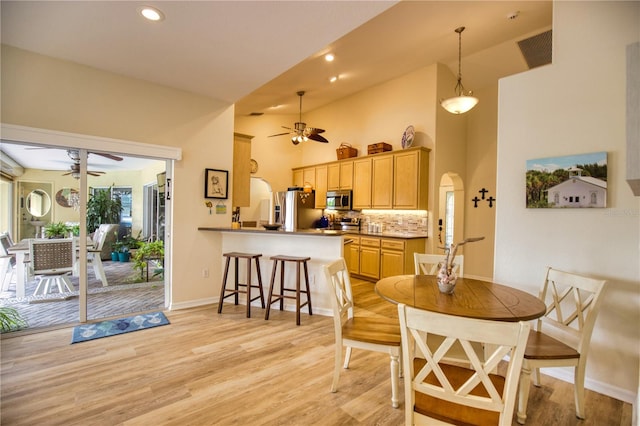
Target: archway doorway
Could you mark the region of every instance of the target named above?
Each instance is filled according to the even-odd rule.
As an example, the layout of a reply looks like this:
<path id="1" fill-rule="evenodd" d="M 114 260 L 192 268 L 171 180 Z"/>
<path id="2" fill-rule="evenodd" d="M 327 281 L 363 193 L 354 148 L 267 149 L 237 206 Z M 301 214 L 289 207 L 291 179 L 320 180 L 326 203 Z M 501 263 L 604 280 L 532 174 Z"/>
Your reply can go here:
<path id="1" fill-rule="evenodd" d="M 458 174 L 453 172 L 448 172 L 443 174 L 440 180 L 439 191 L 439 208 L 437 221 L 438 237 L 438 247 L 449 247 L 453 242 L 461 241 L 464 237 L 464 185 L 462 180 Z"/>

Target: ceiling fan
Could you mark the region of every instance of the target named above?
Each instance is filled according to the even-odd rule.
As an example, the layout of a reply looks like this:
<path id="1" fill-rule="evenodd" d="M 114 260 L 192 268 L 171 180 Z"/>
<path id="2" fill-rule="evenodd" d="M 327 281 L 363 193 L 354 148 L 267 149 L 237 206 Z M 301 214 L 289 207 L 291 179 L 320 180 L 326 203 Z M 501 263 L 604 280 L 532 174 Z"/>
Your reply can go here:
<path id="1" fill-rule="evenodd" d="M 66 173 L 62 174 L 62 176 L 64 176 L 71 175 L 73 178 L 78 179 L 80 178 L 80 166 L 79 162 L 74 162 L 70 167 L 70 171 Z M 93 176 L 99 176 L 106 173 L 107 172 L 99 171 L 89 171 L 88 169 L 87 174 Z"/>
<path id="2" fill-rule="evenodd" d="M 63 174 L 63 176 L 70 175 L 76 179 L 80 179 L 80 159 L 79 150 L 69 149 L 67 153 L 69 157 L 74 163 L 70 166 L 70 171 Z M 123 158 L 107 153 L 90 152 L 88 153 L 93 154 L 100 155 L 115 161 L 122 161 Z M 101 171 L 93 171 L 87 170 L 87 175 L 95 176 L 99 176 L 106 173 Z"/>
<path id="3" fill-rule="evenodd" d="M 328 143 L 329 141 L 321 135 L 325 130 L 320 128 L 306 127 L 306 123 L 302 122 L 302 96 L 306 93 L 303 91 L 298 91 L 297 94 L 300 99 L 299 121 L 294 124 L 294 129 L 284 126 L 280 126 L 290 131 L 268 136 L 269 137 L 273 137 L 292 134 L 294 135 L 291 139 L 293 144 L 296 145 L 304 141 L 311 140 L 324 143 Z"/>

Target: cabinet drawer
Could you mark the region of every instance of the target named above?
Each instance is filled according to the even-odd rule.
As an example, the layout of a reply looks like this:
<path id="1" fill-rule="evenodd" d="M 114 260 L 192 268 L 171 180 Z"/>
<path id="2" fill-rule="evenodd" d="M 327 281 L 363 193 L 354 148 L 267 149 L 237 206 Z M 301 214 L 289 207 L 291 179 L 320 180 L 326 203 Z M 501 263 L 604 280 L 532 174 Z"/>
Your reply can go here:
<path id="1" fill-rule="evenodd" d="M 405 249 L 405 241 L 401 240 L 383 240 L 385 239 L 381 240 L 381 246 L 384 250 L 385 249 L 404 251 Z"/>
<path id="2" fill-rule="evenodd" d="M 380 240 L 379 238 L 375 238 L 361 237 L 360 240 L 360 244 L 361 246 L 374 247 L 380 247 Z"/>
<path id="3" fill-rule="evenodd" d="M 347 234 L 342 238 L 345 240 L 352 240 L 351 246 L 352 245 L 360 245 L 360 236 L 358 235 L 351 234 Z"/>

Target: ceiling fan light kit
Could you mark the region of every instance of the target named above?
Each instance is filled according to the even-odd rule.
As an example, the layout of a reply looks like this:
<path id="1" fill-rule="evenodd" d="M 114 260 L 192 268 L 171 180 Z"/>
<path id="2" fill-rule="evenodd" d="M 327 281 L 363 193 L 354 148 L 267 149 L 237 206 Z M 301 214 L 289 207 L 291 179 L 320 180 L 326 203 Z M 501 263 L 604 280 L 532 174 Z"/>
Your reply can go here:
<path id="1" fill-rule="evenodd" d="M 462 83 L 461 66 L 461 34 L 465 29 L 464 25 L 455 29 L 455 31 L 458 35 L 459 39 L 458 72 L 457 83 L 454 89 L 457 96 L 441 100 L 441 106 L 449 112 L 455 114 L 460 114 L 465 113 L 472 109 L 479 101 L 478 98 L 472 96 L 472 91 L 466 92 Z"/>
<path id="2" fill-rule="evenodd" d="M 267 136 L 269 137 L 273 137 L 292 134 L 291 140 L 294 145 L 311 140 L 324 143 L 328 143 L 329 141 L 321 135 L 325 130 L 323 129 L 311 127 L 307 127 L 305 122 L 302 121 L 302 96 L 306 93 L 303 91 L 298 91 L 297 94 L 299 97 L 300 108 L 299 109 L 299 122 L 294 123 L 294 129 L 284 126 L 281 127 L 290 131 L 286 132 Z"/>

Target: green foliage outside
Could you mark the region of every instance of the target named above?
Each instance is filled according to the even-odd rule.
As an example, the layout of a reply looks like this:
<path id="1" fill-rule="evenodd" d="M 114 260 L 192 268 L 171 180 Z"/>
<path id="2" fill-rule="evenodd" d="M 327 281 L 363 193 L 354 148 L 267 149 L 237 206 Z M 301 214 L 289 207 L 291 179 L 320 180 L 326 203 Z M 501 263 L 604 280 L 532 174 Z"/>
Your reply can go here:
<path id="1" fill-rule="evenodd" d="M 164 258 L 164 247 L 162 239 L 156 241 L 140 243 L 132 258 L 134 264 L 134 268 L 140 269 L 141 277 L 143 277 L 144 272 L 146 269 L 148 260 L 152 258 L 157 261 L 157 267 L 154 268 L 152 277 L 163 277 L 164 270 L 163 266 Z"/>
<path id="2" fill-rule="evenodd" d="M 64 238 L 68 237 L 69 233 L 72 229 L 63 222 L 52 222 L 47 224 L 43 227 L 44 231 L 45 237 L 50 239 L 57 238 Z"/>
<path id="3" fill-rule="evenodd" d="M 0 332 L 2 333 L 20 330 L 21 329 L 28 328 L 28 324 L 26 320 L 22 318 L 18 311 L 14 308 L 8 307 L 0 307 Z"/>
<path id="4" fill-rule="evenodd" d="M 120 222 L 120 217 L 122 210 L 122 203 L 120 197 L 117 195 L 112 198 L 111 193 L 111 187 L 105 190 L 101 189 L 96 190 L 93 195 L 90 196 L 87 203 L 87 232 L 90 233 L 94 232 L 101 224 L 116 224 Z"/>

